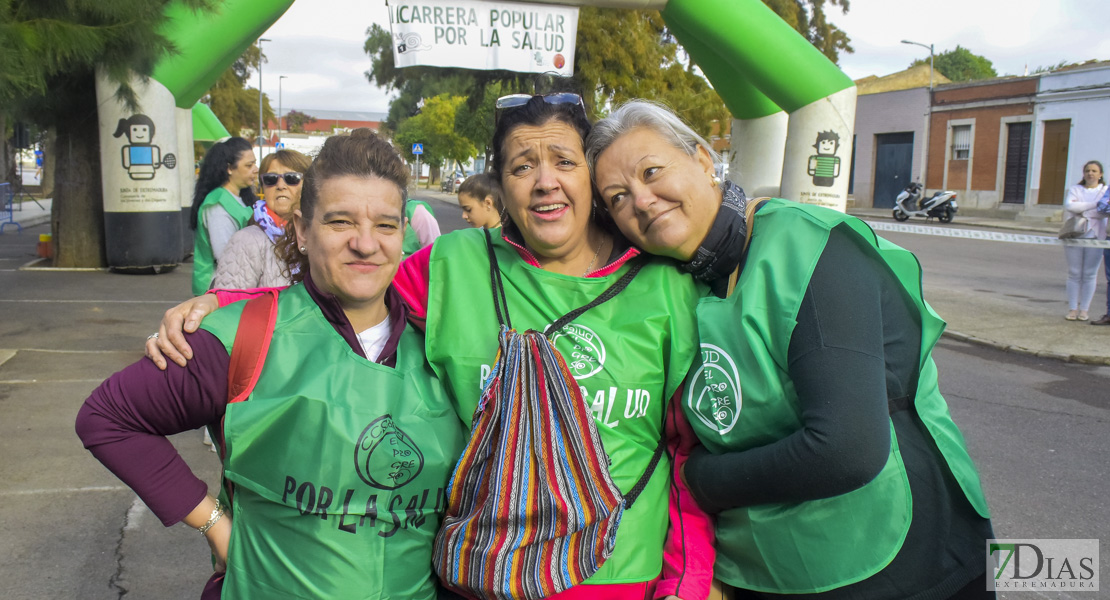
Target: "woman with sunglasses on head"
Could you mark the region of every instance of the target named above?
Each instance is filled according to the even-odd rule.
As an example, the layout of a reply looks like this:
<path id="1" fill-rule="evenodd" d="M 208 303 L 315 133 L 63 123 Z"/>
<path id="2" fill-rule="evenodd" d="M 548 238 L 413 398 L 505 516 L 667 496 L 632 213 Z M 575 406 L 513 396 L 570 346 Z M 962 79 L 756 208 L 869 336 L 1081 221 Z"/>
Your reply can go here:
<path id="1" fill-rule="evenodd" d="M 211 284 L 211 288 L 240 289 L 277 287 L 290 284 L 290 275 L 283 259 L 278 256 L 278 239 L 286 233 L 286 225 L 300 201 L 303 175 L 309 168 L 311 160 L 300 152 L 285 149 L 269 154 L 263 158 L 260 179 L 264 196 L 254 204 L 251 224 L 236 232 L 228 242 L 219 261 Z"/>
<path id="2" fill-rule="evenodd" d="M 215 144 L 207 152 L 202 162 L 194 191 L 190 225 L 196 232 L 194 246 L 192 291 L 194 295 L 204 294 L 210 287 L 214 270 L 230 238 L 247 224 L 253 214 L 252 207 L 256 199 L 251 186 L 255 182 L 258 171 L 254 154 L 249 142 L 239 137 L 233 137 Z"/>
<path id="3" fill-rule="evenodd" d="M 698 304 L 698 327 L 703 351 L 687 382 L 682 405 L 705 448 L 696 449 L 682 471 L 700 505 L 717 515 L 717 577 L 735 588 L 735 598 L 855 599 L 884 600 L 995 597 L 987 588 L 984 557 L 985 540 L 994 537 L 981 484 L 964 442 L 939 391 L 937 370 L 930 353 L 945 325 L 922 298 L 920 267 L 912 254 L 877 237 L 862 221 L 832 210 L 775 199 L 747 199 L 736 185 L 716 179 L 711 147 L 668 109 L 636 100 L 617 109 L 593 128 L 586 151 L 602 201 L 622 232 L 642 250 L 680 260 L 682 269 L 710 285 L 713 293 Z"/>
<path id="4" fill-rule="evenodd" d="M 481 385 L 497 353 L 499 321 L 492 303 L 490 252 L 495 256 L 512 322 L 516 330 L 539 329 L 595 299 L 635 268 L 639 270 L 620 294 L 574 318 L 572 331 L 554 336 L 554 346 L 567 358 L 602 441 L 613 483 L 626 495 L 645 477 L 638 501 L 622 514 L 611 556 L 591 578 L 553 597 L 563 600 L 587 599 L 706 598 L 712 576 L 712 525 L 674 474 L 673 467 L 684 460 L 692 435 L 672 399 L 696 354 L 694 308 L 701 291 L 690 277 L 679 273 L 669 260 L 647 258 L 597 217 L 583 143 L 590 128 L 580 96 L 571 93 L 500 98 L 491 173 L 500 181 L 506 219 L 488 248 L 485 229 L 460 230 L 443 236 L 405 261 L 394 283 L 417 319 L 426 321 L 428 359 L 447 386 L 461 418 L 469 424 L 476 411 Z M 168 311 L 157 338 L 147 343 L 148 354 L 156 363 L 165 364 L 162 352 L 181 365 L 188 350 L 181 338 L 182 322 L 191 331 L 215 303 L 211 294 Z M 659 461 L 656 453 L 663 439 L 668 451 Z M 235 297 L 221 292 L 221 303 Z"/>

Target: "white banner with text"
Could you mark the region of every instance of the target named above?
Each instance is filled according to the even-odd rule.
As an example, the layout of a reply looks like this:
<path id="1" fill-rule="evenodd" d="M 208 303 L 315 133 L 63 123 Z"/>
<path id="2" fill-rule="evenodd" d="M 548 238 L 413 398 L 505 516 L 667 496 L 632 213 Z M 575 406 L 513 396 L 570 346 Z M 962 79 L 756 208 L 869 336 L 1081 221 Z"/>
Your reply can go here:
<path id="1" fill-rule="evenodd" d="M 454 67 L 482 70 L 500 69 L 529 73 L 546 73 L 568 76 L 572 75 L 579 8 L 574 7 L 471 0 L 388 0 L 395 67 L 423 66 Z"/>

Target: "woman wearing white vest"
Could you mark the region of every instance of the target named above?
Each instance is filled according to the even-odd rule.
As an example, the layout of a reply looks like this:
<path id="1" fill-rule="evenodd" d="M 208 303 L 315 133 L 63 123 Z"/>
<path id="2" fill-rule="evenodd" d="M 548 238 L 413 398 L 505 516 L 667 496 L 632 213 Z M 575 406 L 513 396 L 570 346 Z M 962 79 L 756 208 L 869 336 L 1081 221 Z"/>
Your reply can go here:
<path id="1" fill-rule="evenodd" d="M 714 178 L 714 155 L 708 144 L 670 111 L 647 102 L 629 102 L 595 125 L 586 147 L 601 200 L 624 234 L 645 251 L 672 257 L 714 290 L 697 308 L 702 354 L 687 380 L 682 406 L 705 448 L 696 449 L 684 468 L 685 478 L 702 507 L 717 514 L 717 577 L 735 588 L 736 597 L 853 598 L 881 599 L 994 597 L 986 591 L 984 546 L 993 535 L 979 479 L 937 386 L 936 369 L 930 354 L 944 324 L 921 299 L 919 266 L 911 254 L 876 237 L 861 221 L 837 212 L 776 199 L 748 200 L 737 186 Z"/>

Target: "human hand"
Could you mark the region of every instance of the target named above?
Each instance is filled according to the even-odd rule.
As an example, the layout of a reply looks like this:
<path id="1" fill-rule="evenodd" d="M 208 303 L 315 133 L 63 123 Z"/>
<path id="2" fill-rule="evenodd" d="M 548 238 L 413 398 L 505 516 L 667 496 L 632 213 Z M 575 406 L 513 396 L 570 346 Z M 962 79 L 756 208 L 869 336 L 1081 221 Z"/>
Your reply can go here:
<path id="1" fill-rule="evenodd" d="M 184 332 L 192 333 L 196 331 L 204 317 L 219 307 L 217 297 L 210 293 L 186 301 L 166 311 L 160 324 L 158 333 L 148 338 L 145 345 L 145 354 L 161 371 L 167 368 L 166 357 L 183 367 L 192 356 L 192 351 L 184 336 Z"/>

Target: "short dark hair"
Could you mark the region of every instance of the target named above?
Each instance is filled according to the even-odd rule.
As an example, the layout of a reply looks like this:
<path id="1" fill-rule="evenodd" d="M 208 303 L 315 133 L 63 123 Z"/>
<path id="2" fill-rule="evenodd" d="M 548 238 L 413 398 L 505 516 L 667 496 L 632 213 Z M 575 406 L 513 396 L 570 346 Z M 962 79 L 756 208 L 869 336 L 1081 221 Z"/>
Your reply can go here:
<path id="1" fill-rule="evenodd" d="M 490 165 L 490 174 L 500 182 L 502 178 L 502 170 L 504 166 L 504 142 L 513 129 L 519 126 L 540 126 L 551 120 L 557 120 L 570 126 L 578 132 L 584 150 L 586 138 L 590 132 L 591 126 L 583 107 L 578 104 L 550 104 L 544 101 L 543 96 L 535 96 L 522 106 L 505 109 L 500 115 L 492 140 L 493 156 Z"/>
<path id="2" fill-rule="evenodd" d="M 494 208 L 499 214 L 503 209 L 500 183 L 491 175 L 487 173 L 483 173 L 474 175 L 466 179 L 458 188 L 457 193 L 460 195 L 464 193 L 483 201 L 486 197 L 492 197 L 494 202 Z"/>
<path id="3" fill-rule="evenodd" d="M 409 169 L 392 145 L 368 128 L 359 128 L 349 134 L 330 136 L 304 175 L 300 205 L 302 220 L 307 222 L 313 217 L 322 184 L 329 180 L 345 176 L 366 177 L 378 177 L 396 186 L 401 200 L 401 210 L 404 215 L 407 188 L 409 181 Z M 287 227 L 287 233 L 279 241 L 278 255 L 285 260 L 291 272 L 291 281 L 296 282 L 303 280 L 309 268 L 307 257 L 299 252 L 293 227 Z"/>

